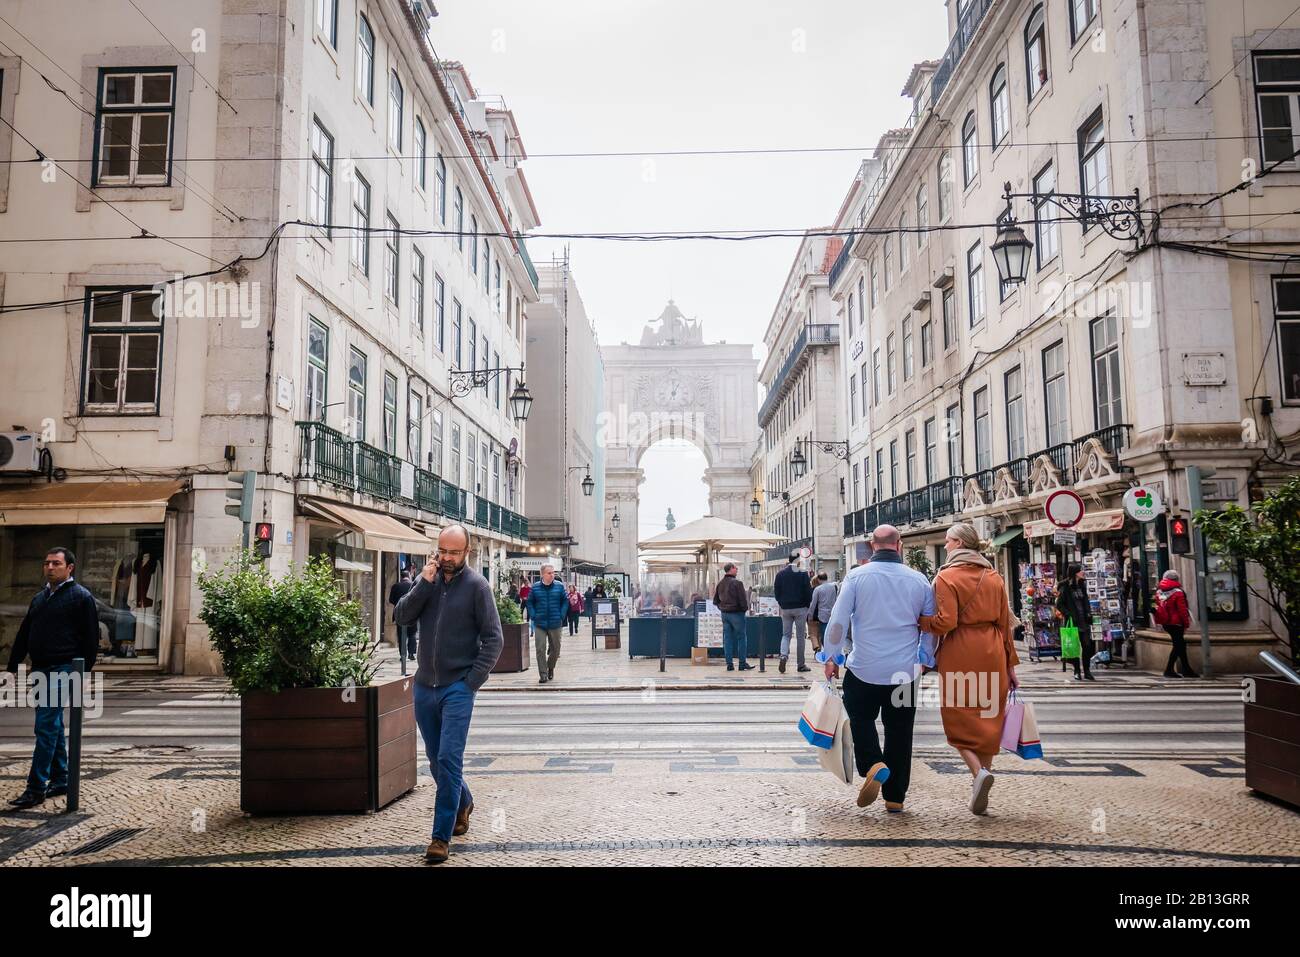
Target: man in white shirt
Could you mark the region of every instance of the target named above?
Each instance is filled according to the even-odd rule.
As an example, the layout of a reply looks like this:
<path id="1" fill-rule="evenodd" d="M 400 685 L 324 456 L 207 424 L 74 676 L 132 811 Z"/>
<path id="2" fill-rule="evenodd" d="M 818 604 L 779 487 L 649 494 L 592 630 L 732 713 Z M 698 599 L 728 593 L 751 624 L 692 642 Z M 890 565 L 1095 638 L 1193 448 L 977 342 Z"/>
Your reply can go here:
<path id="1" fill-rule="evenodd" d="M 918 628 L 918 618 L 935 612 L 933 590 L 925 576 L 903 564 L 899 531 L 891 525 L 880 525 L 872 535 L 874 553 L 871 562 L 853 569 L 847 574 L 826 630 L 822 657 L 828 680 L 838 676 L 840 663 L 847 664 L 843 684 L 843 703 L 851 721 L 857 768 L 864 781 L 857 800 L 858 807 L 870 805 L 883 790 L 887 811 L 901 812 L 910 778 L 912 743 L 921 661 L 933 666 L 934 638 Z M 851 625 L 854 644 L 845 661 L 843 650 L 846 633 Z M 875 724 L 879 714 L 884 726 L 884 746 L 882 750 Z"/>

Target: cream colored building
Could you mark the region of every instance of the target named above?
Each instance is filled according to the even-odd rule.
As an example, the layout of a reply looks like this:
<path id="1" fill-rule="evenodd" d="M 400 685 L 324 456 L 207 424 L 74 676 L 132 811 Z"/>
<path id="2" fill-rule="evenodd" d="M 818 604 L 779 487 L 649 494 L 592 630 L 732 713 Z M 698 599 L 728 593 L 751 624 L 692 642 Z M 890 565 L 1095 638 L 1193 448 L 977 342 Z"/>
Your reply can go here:
<path id="1" fill-rule="evenodd" d="M 36 434 L 50 480 L 16 468 L 2 473 L 0 535 L 0 643 L 8 644 L 18 620 L 7 611 L 36 591 L 44 548 L 63 543 L 79 553 L 78 577 L 102 599 L 105 639 L 134 644 L 137 658 L 110 658 L 110 665 L 207 674 L 219 668 L 200 621 L 194 569 L 221 563 L 238 549 L 243 526 L 225 512 L 230 471 L 257 471 L 254 521 L 273 524 L 272 570 L 324 554 L 377 633 L 392 628 L 385 598 L 401 564 L 421 565 L 444 523 L 464 520 L 475 537 L 471 564 L 484 570 L 528 540 L 524 501 L 527 449 L 508 402 L 523 366 L 527 307 L 537 301 L 537 279 L 520 236 L 539 223 L 521 167 L 526 155 L 514 116 L 501 99 L 478 94 L 462 64 L 438 59 L 432 5 L 401 0 L 188 0 L 139 12 L 78 0 L 53 17 L 43 5 L 5 0 L 0 113 L 19 135 L 0 135 L 0 237 L 9 241 L 0 270 L 5 316 L 0 331 L 0 419 Z M 34 147 L 52 162 L 25 165 Z"/>
<path id="2" fill-rule="evenodd" d="M 857 372 L 860 421 L 847 478 L 857 464 L 862 492 L 844 518 L 845 543 L 851 549 L 880 521 L 901 525 L 906 543 L 942 561 L 943 530 L 955 520 L 971 520 L 999 546 L 1000 566 L 1018 603 L 1020 566 L 1107 550 L 1139 618 L 1163 569 L 1179 568 L 1195 605 L 1198 589 L 1191 560 L 1170 554 L 1159 523 L 1137 524 L 1120 508 L 1123 492 L 1137 484 L 1157 490 L 1169 516 L 1189 514 L 1186 466 L 1216 467 L 1206 504 L 1237 502 L 1293 473 L 1300 414 L 1300 311 L 1294 334 L 1274 303 L 1300 310 L 1280 260 L 1265 254 L 1295 240 L 1300 110 L 1300 31 L 1278 27 L 1292 11 L 1286 2 L 1214 3 L 1207 0 L 950 1 L 948 49 L 941 59 L 918 64 L 904 86 L 912 119 L 881 139 L 864 219 L 832 272 L 832 289 L 845 342 L 846 373 Z M 1209 579 L 1215 669 L 1251 669 L 1255 654 L 1284 633 L 1245 584 L 1258 573 L 1214 558 Z M 1012 212 L 1034 244 L 1025 283 L 1002 285 L 991 251 L 1009 182 Z M 1061 486 L 1076 489 L 1087 505 L 1076 547 L 1054 548 L 1043 502 Z M 1162 668 L 1169 644 L 1159 631 L 1144 631 L 1136 644 L 1139 664 Z M 1078 218 L 1078 201 L 1041 199 L 1053 192 L 1089 196 L 1085 211 L 1140 209 L 1137 216 Z M 1269 158 L 1286 160 L 1277 171 L 1228 196 L 1219 196 L 1263 169 Z M 1188 635 L 1194 665 L 1199 651 L 1195 626 Z"/>

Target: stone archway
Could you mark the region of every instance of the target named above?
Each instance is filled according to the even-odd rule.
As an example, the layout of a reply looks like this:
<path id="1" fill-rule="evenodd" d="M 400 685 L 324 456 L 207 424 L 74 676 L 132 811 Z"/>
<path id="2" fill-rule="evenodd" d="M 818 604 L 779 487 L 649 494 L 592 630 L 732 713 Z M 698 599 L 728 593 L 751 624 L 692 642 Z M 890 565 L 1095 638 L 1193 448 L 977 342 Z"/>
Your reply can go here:
<path id="1" fill-rule="evenodd" d="M 645 476 L 639 462 L 652 444 L 667 439 L 681 439 L 692 443 L 705 455 L 710 514 L 743 524 L 750 524 L 749 502 L 752 496 L 751 463 L 757 440 L 757 364 L 751 344 L 704 343 L 701 322 L 687 320 L 670 300 L 662 314 L 645 327 L 640 345 L 602 346 L 605 378 L 605 408 L 598 427 L 598 441 L 605 447 L 606 517 L 617 511 L 621 522 L 607 560 L 636 578 L 640 488 Z"/>

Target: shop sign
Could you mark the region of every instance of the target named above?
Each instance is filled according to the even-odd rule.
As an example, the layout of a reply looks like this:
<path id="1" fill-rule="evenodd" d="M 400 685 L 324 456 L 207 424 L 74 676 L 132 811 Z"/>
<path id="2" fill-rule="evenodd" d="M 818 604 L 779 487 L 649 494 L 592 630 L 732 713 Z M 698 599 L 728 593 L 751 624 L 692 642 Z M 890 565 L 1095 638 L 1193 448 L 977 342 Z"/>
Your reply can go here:
<path id="1" fill-rule="evenodd" d="M 552 565 L 557 573 L 563 571 L 563 559 L 559 556 L 543 557 L 513 558 L 509 559 L 509 564 L 516 565 L 521 572 L 540 572 L 542 565 Z"/>
<path id="2" fill-rule="evenodd" d="M 1123 498 L 1123 506 L 1127 514 L 1139 522 L 1146 523 L 1154 520 L 1163 511 L 1163 504 L 1159 495 L 1156 491 L 1148 486 L 1138 486 L 1127 491 Z"/>
<path id="3" fill-rule="evenodd" d="M 1072 490 L 1061 489 L 1052 493 L 1047 499 L 1044 505 L 1047 519 L 1055 526 L 1059 528 L 1071 528 L 1079 524 L 1085 513 L 1085 506 L 1081 497 Z"/>

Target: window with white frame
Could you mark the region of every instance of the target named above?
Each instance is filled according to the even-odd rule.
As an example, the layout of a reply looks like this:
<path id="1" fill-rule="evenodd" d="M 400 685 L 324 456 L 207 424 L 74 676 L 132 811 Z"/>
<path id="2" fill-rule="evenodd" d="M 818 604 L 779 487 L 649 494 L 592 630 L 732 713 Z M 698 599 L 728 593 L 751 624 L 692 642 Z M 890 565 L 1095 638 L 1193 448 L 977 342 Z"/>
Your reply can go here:
<path id="1" fill-rule="evenodd" d="M 1119 351 L 1118 320 L 1113 313 L 1091 321 L 1090 327 L 1095 415 L 1095 428 L 1100 430 L 1122 423 L 1123 419 L 1121 370 Z"/>
<path id="2" fill-rule="evenodd" d="M 990 85 L 991 149 L 996 150 L 1008 135 L 1010 124 L 1010 111 L 1007 68 L 1004 63 L 995 70 Z"/>
<path id="3" fill-rule="evenodd" d="M 493 377 L 494 397 L 494 405 L 496 409 L 501 409 L 501 397 L 502 375 L 497 375 Z M 500 357 L 498 352 L 494 351 L 492 368 L 500 368 Z"/>
<path id="4" fill-rule="evenodd" d="M 860 483 L 859 464 L 854 462 L 851 469 L 852 475 L 852 507 L 855 511 L 859 508 L 860 498 Z"/>
<path id="5" fill-rule="evenodd" d="M 902 320 L 903 374 L 903 382 L 909 381 L 913 375 L 914 367 L 914 344 L 911 320 L 909 316 Z"/>
<path id="6" fill-rule="evenodd" d="M 398 302 L 400 293 L 398 241 L 399 242 L 400 227 L 391 214 L 386 214 L 385 247 L 385 293 L 387 297 L 395 306 Z"/>
<path id="7" fill-rule="evenodd" d="M 328 375 L 328 329 L 312 316 L 308 325 L 307 358 L 305 397 L 305 416 L 308 421 L 325 422 Z"/>
<path id="8" fill-rule="evenodd" d="M 412 247 L 411 304 L 412 320 L 418 332 L 423 333 L 424 329 L 424 302 L 425 298 L 424 257 L 418 248 Z"/>
<path id="9" fill-rule="evenodd" d="M 925 231 L 929 227 L 928 190 L 926 184 L 922 183 L 919 187 L 916 194 L 916 210 L 918 231 L 916 237 L 917 248 L 921 248 L 925 243 L 927 235 Z"/>
<path id="10" fill-rule="evenodd" d="M 943 290 L 941 301 L 943 347 L 945 352 L 957 342 L 957 329 L 955 303 L 955 297 L 952 288 Z"/>
<path id="11" fill-rule="evenodd" d="M 369 275 L 370 257 L 369 227 L 370 217 L 370 185 L 359 173 L 354 172 L 353 203 L 353 220 L 354 232 L 352 246 L 352 263 L 358 267 L 364 275 Z"/>
<path id="12" fill-rule="evenodd" d="M 937 427 L 936 419 L 932 417 L 924 421 L 923 429 L 925 482 L 928 486 L 937 480 Z"/>
<path id="13" fill-rule="evenodd" d="M 909 238 L 907 231 L 909 227 L 907 214 L 905 213 L 900 216 L 899 223 L 899 269 L 900 275 L 906 270 L 908 261 Z"/>
<path id="14" fill-rule="evenodd" d="M 468 239 L 470 250 L 471 272 L 477 276 L 478 272 L 479 259 L 478 234 L 478 225 L 476 215 L 471 214 L 470 221 L 470 230 Z"/>
<path id="15" fill-rule="evenodd" d="M 1077 42 L 1086 32 L 1088 27 L 1097 17 L 1099 4 L 1099 0 L 1069 0 L 1070 6 L 1070 18 L 1072 42 Z"/>
<path id="16" fill-rule="evenodd" d="M 1048 60 L 1046 40 L 1045 20 L 1043 7 L 1040 3 L 1033 11 L 1026 25 L 1025 32 L 1025 53 L 1028 101 L 1032 101 L 1046 84 L 1048 77 Z"/>
<path id="17" fill-rule="evenodd" d="M 409 392 L 408 405 L 408 461 L 418 466 L 422 463 L 423 445 L 423 433 L 424 405 L 422 392 L 413 387 Z"/>
<path id="18" fill-rule="evenodd" d="M 1044 391 L 1044 405 L 1046 413 L 1046 428 L 1047 446 L 1053 447 L 1066 442 L 1069 438 L 1068 415 L 1068 398 L 1066 386 L 1065 345 L 1063 341 L 1059 341 L 1043 349 L 1042 356 Z"/>
<path id="19" fill-rule="evenodd" d="M 398 380 L 394 374 L 385 372 L 383 390 L 383 445 L 384 451 L 391 455 L 396 455 L 398 451 Z"/>
<path id="20" fill-rule="evenodd" d="M 868 388 L 868 363 L 864 360 L 860 366 L 859 372 L 862 392 L 861 412 L 864 422 L 868 414 L 868 399 L 870 394 Z"/>
<path id="21" fill-rule="evenodd" d="M 1256 54 L 1254 58 L 1254 78 L 1262 158 L 1265 163 L 1293 162 L 1300 149 L 1300 52 Z"/>
<path id="22" fill-rule="evenodd" d="M 365 429 L 366 419 L 366 382 L 367 356 L 354 346 L 349 351 L 347 407 L 347 427 L 344 431 L 355 440 L 364 441 L 366 437 Z"/>
<path id="23" fill-rule="evenodd" d="M 1004 392 L 1006 399 L 1006 420 L 1008 451 L 1008 458 L 1013 460 L 1024 457 L 1027 453 L 1026 426 L 1023 388 L 1025 383 L 1021 366 L 1016 367 L 1004 374 Z"/>
<path id="24" fill-rule="evenodd" d="M 945 414 L 945 430 L 947 434 L 947 452 L 949 477 L 959 477 L 962 471 L 961 460 L 961 428 L 960 407 L 957 403 L 947 407 Z"/>
<path id="25" fill-rule="evenodd" d="M 161 343 L 163 334 L 162 295 L 151 288 L 90 290 L 85 301 L 84 388 L 82 405 L 84 414 L 156 414 L 158 410 L 161 372 Z"/>
<path id="26" fill-rule="evenodd" d="M 430 447 L 426 468 L 436 475 L 442 475 L 443 459 L 443 433 L 444 429 L 443 414 L 440 410 L 433 410 L 430 414 Z"/>
<path id="27" fill-rule="evenodd" d="M 454 194 L 454 203 L 455 225 L 457 236 L 457 246 L 458 250 L 463 251 L 464 247 L 464 205 L 463 194 L 460 187 L 456 187 Z"/>
<path id="28" fill-rule="evenodd" d="M 847 298 L 846 313 L 846 338 L 851 338 L 853 334 L 855 325 L 855 297 L 854 293 L 850 292 Z"/>
<path id="29" fill-rule="evenodd" d="M 989 391 L 986 386 L 975 391 L 973 398 L 974 433 L 976 460 L 976 470 L 981 471 L 992 468 L 992 446 Z"/>
<path id="30" fill-rule="evenodd" d="M 1300 280 L 1277 275 L 1273 279 L 1273 300 L 1282 402 L 1288 405 L 1300 404 Z"/>
<path id="31" fill-rule="evenodd" d="M 979 241 L 971 246 L 966 255 L 967 265 L 969 309 L 969 325 L 973 328 L 983 321 L 985 317 L 984 289 L 982 269 L 982 246 Z"/>
<path id="32" fill-rule="evenodd" d="M 870 269 L 870 280 L 871 288 L 870 305 L 873 310 L 877 307 L 879 295 L 877 264 L 873 253 Z"/>
<path id="33" fill-rule="evenodd" d="M 872 364 L 872 399 L 873 405 L 878 405 L 880 401 L 880 387 L 881 369 L 880 348 L 873 349 Z"/>
<path id="34" fill-rule="evenodd" d="M 938 165 L 939 203 L 939 223 L 945 223 L 951 215 L 953 203 L 953 185 L 954 179 L 952 158 L 950 153 L 946 151 L 941 154 Z"/>
<path id="35" fill-rule="evenodd" d="M 976 113 L 972 110 L 967 116 L 963 124 L 961 134 L 963 162 L 963 186 L 969 186 L 979 171 L 979 165 L 977 143 L 977 124 Z"/>
<path id="36" fill-rule="evenodd" d="M 890 289 L 892 281 L 892 237 L 886 236 L 883 242 L 883 278 L 884 288 L 887 292 Z"/>
<path id="37" fill-rule="evenodd" d="M 333 138 L 317 118 L 313 118 L 311 144 L 312 161 L 309 175 L 308 190 L 308 216 L 311 221 L 325 227 L 328 237 L 332 202 L 332 167 L 334 147 Z"/>
<path id="38" fill-rule="evenodd" d="M 921 365 L 923 369 L 929 366 L 934 358 L 933 325 L 932 321 L 927 319 L 922 325 L 920 330 L 921 350 Z"/>
<path id="39" fill-rule="evenodd" d="M 390 146 L 398 152 L 402 151 L 403 138 L 404 89 L 396 70 L 390 72 L 390 89 L 388 123 L 389 127 L 388 133 Z"/>
<path id="40" fill-rule="evenodd" d="M 363 15 L 359 17 L 357 44 L 357 88 L 368 105 L 374 106 L 375 36 L 367 18 Z"/>
<path id="41" fill-rule="evenodd" d="M 337 28 L 338 6 L 337 0 L 316 0 L 316 27 L 327 39 L 332 47 L 337 48 Z"/>
<path id="42" fill-rule="evenodd" d="M 1090 220 L 1104 213 L 1104 200 L 1100 199 L 1110 193 L 1109 167 L 1105 141 L 1104 121 L 1100 108 L 1079 131 L 1079 153 L 1081 190 L 1085 197 L 1086 208 L 1089 214 L 1084 221 L 1084 230 L 1088 228 Z"/>
<path id="43" fill-rule="evenodd" d="M 916 487 L 916 458 L 917 454 L 915 429 L 910 429 L 905 433 L 904 442 L 905 466 L 904 470 L 905 486 L 904 491 L 910 491 Z"/>
<path id="44" fill-rule="evenodd" d="M 467 331 L 469 350 L 469 361 L 466 368 L 471 371 L 477 369 L 478 361 L 477 328 L 476 322 L 470 317 L 467 321 Z"/>
<path id="45" fill-rule="evenodd" d="M 461 486 L 462 429 L 459 423 L 453 421 L 450 432 L 450 458 L 447 478 L 457 487 Z"/>
<path id="46" fill-rule="evenodd" d="M 897 439 L 892 439 L 889 444 L 890 491 L 891 497 L 895 497 L 899 495 L 900 491 L 899 482 L 899 472 L 898 443 Z"/>
<path id="47" fill-rule="evenodd" d="M 897 381 L 896 376 L 896 363 L 895 334 L 891 332 L 887 335 L 886 344 L 886 359 L 887 391 L 891 396 L 896 390 Z"/>
<path id="48" fill-rule="evenodd" d="M 884 488 L 884 449 L 877 449 L 875 454 L 876 460 L 875 493 L 875 501 L 878 502 L 884 498 L 883 494 Z"/>
<path id="49" fill-rule="evenodd" d="M 851 424 L 856 424 L 857 420 L 857 380 L 856 373 L 850 374 L 849 381 L 849 405 L 851 416 Z"/>
<path id="50" fill-rule="evenodd" d="M 175 109 L 175 68 L 131 71 L 109 70 L 101 71 L 97 121 L 98 147 L 94 181 L 95 185 L 164 185 L 169 184 Z"/>
<path id="51" fill-rule="evenodd" d="M 860 315 L 859 321 L 865 331 L 868 319 L 868 315 L 867 300 L 865 294 L 865 277 L 860 274 L 858 278 L 857 289 L 857 299 Z"/>
<path id="52" fill-rule="evenodd" d="M 464 368 L 461 364 L 462 356 L 462 316 L 463 312 L 461 302 L 457 299 L 453 299 L 453 368 L 458 369 Z"/>
<path id="53" fill-rule="evenodd" d="M 417 116 L 414 121 L 414 137 L 416 170 L 415 175 L 415 180 L 418 186 L 423 190 L 426 186 L 427 146 L 426 132 L 423 123 Z"/>
<path id="54" fill-rule="evenodd" d="M 443 352 L 445 348 L 446 317 L 445 312 L 445 283 L 441 276 L 434 272 L 434 306 L 435 340 L 438 351 Z"/>
<path id="55" fill-rule="evenodd" d="M 483 290 L 485 295 L 489 295 L 491 290 L 490 284 L 491 264 L 491 248 L 489 238 L 485 235 L 483 239 Z M 485 223 L 485 232 L 487 227 Z"/>
<path id="56" fill-rule="evenodd" d="M 443 155 L 440 151 L 437 155 L 436 166 L 437 212 L 440 223 L 446 224 L 447 175 L 447 166 Z"/>
<path id="57" fill-rule="evenodd" d="M 483 441 L 480 445 L 479 476 L 479 482 L 476 490 L 479 495 L 486 497 L 488 490 L 488 482 L 489 450 L 487 442 Z"/>
<path id="58" fill-rule="evenodd" d="M 1038 268 L 1040 269 L 1057 257 L 1060 251 L 1060 224 L 1053 204 L 1043 198 L 1052 194 L 1056 188 L 1055 169 L 1049 162 L 1034 178 L 1033 182 L 1035 221 L 1035 244 Z"/>

